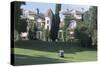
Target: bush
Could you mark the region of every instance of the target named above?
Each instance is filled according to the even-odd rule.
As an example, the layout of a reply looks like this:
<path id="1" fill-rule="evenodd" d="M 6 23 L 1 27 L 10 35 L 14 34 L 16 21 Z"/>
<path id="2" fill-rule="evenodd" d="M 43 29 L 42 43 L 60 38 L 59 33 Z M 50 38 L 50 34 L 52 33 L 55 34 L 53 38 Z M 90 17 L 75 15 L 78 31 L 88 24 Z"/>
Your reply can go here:
<path id="1" fill-rule="evenodd" d="M 91 35 L 88 30 L 88 29 L 84 23 L 85 22 L 80 22 L 80 24 L 79 22 L 75 31 L 76 35 L 76 37 L 79 41 L 81 46 L 84 47 L 91 47 L 92 45 L 92 39 Z"/>

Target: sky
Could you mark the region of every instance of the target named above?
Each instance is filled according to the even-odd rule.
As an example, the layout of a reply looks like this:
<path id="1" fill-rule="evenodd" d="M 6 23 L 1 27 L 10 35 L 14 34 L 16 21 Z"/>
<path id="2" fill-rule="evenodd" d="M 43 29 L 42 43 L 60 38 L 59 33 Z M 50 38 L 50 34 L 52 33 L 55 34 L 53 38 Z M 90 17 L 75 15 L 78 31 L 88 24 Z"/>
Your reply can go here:
<path id="1" fill-rule="evenodd" d="M 35 11 L 36 12 L 37 7 L 41 13 L 46 13 L 50 7 L 52 10 L 54 14 L 55 12 L 55 5 L 57 4 L 53 3 L 42 3 L 30 2 L 26 2 L 26 5 L 23 5 L 20 7 L 26 10 Z M 80 5 L 66 4 L 62 4 L 61 8 L 61 12 L 66 11 L 66 9 L 68 9 L 73 10 L 71 9 L 76 10 L 82 11 L 82 9 L 83 7 L 85 12 L 86 11 L 88 10 L 90 6 L 84 5 Z M 64 17 L 61 13 L 60 16 L 61 18 L 65 18 Z"/>

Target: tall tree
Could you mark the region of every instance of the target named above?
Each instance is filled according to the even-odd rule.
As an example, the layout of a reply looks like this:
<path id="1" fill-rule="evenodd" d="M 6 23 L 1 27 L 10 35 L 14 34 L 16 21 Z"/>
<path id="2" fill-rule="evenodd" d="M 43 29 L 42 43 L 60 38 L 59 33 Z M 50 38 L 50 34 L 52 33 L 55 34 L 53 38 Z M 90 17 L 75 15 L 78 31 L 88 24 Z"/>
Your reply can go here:
<path id="1" fill-rule="evenodd" d="M 90 31 L 92 38 L 92 45 L 97 45 L 97 6 L 92 6 L 90 9 L 90 19 L 91 25 L 90 23 L 91 27 L 90 25 Z"/>
<path id="2" fill-rule="evenodd" d="M 82 23 L 78 23 L 78 25 L 76 26 L 78 26 L 76 30 L 77 36 L 80 41 L 82 46 L 91 47 L 92 45 L 96 45 L 97 43 L 97 7 L 95 6 L 91 6 L 88 11 L 85 12 L 83 16 L 83 21 L 80 22 Z M 85 36 L 87 37 L 84 37 Z"/>
<path id="3" fill-rule="evenodd" d="M 69 24 L 69 20 L 72 18 L 68 16 L 65 16 L 64 23 L 63 31 L 64 33 L 63 32 L 64 37 L 64 41 L 66 41 L 67 36 L 66 35 L 68 34 L 68 30 L 67 29 Z"/>
<path id="4" fill-rule="evenodd" d="M 61 4 L 56 4 L 55 15 L 53 15 L 53 17 L 51 27 L 51 29 L 50 33 L 51 31 L 50 36 L 53 42 L 54 41 L 57 39 L 58 39 L 58 33 L 60 21 L 59 12 L 61 9 Z"/>
<path id="5" fill-rule="evenodd" d="M 37 28 L 36 23 L 33 22 L 35 21 L 31 21 L 30 25 L 29 34 L 29 38 L 32 39 L 36 39 L 36 34 Z"/>
<path id="6" fill-rule="evenodd" d="M 20 33 L 22 30 L 22 25 L 24 25 L 23 22 L 25 20 L 21 20 L 21 17 L 20 16 L 22 15 L 22 11 L 20 7 L 22 6 L 20 5 L 25 5 L 25 2 L 16 1 L 12 2 L 14 3 L 14 26 L 15 30 L 17 30 L 19 34 L 20 34 Z M 21 22 L 22 22 L 22 23 L 21 24 Z"/>

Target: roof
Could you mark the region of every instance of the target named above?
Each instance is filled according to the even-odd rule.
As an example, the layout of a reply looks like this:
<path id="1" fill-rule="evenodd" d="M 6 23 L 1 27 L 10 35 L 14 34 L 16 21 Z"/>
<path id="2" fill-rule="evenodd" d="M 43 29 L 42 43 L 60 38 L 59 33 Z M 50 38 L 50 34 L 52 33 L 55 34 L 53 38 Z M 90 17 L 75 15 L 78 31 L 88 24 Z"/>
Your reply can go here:
<path id="1" fill-rule="evenodd" d="M 63 15 L 70 15 L 74 13 L 77 15 L 81 15 L 83 13 L 80 11 L 76 10 L 72 10 L 70 11 L 65 11 L 64 10 Z"/>
<path id="2" fill-rule="evenodd" d="M 48 9 L 46 13 L 47 18 L 48 17 L 52 17 L 53 13 L 54 12 L 50 9 Z"/>
<path id="3" fill-rule="evenodd" d="M 45 15 L 42 13 L 37 14 L 35 16 L 36 18 L 40 18 L 44 20 L 45 20 Z"/>
<path id="4" fill-rule="evenodd" d="M 79 15 L 83 14 L 82 13 L 82 12 L 76 10 L 76 14 Z"/>

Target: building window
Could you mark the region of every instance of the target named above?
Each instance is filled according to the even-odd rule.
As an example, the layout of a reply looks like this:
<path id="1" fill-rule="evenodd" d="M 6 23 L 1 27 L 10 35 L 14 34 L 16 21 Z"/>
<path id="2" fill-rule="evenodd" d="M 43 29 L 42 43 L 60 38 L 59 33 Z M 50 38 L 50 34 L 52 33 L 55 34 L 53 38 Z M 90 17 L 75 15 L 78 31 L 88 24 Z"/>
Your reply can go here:
<path id="1" fill-rule="evenodd" d="M 41 23 L 39 22 L 37 22 L 38 28 L 41 28 Z"/>
<path id="2" fill-rule="evenodd" d="M 41 39 L 41 31 L 38 31 L 37 34 L 37 38 L 40 39 Z"/>
<path id="3" fill-rule="evenodd" d="M 49 20 L 47 20 L 47 24 L 49 24 Z"/>

